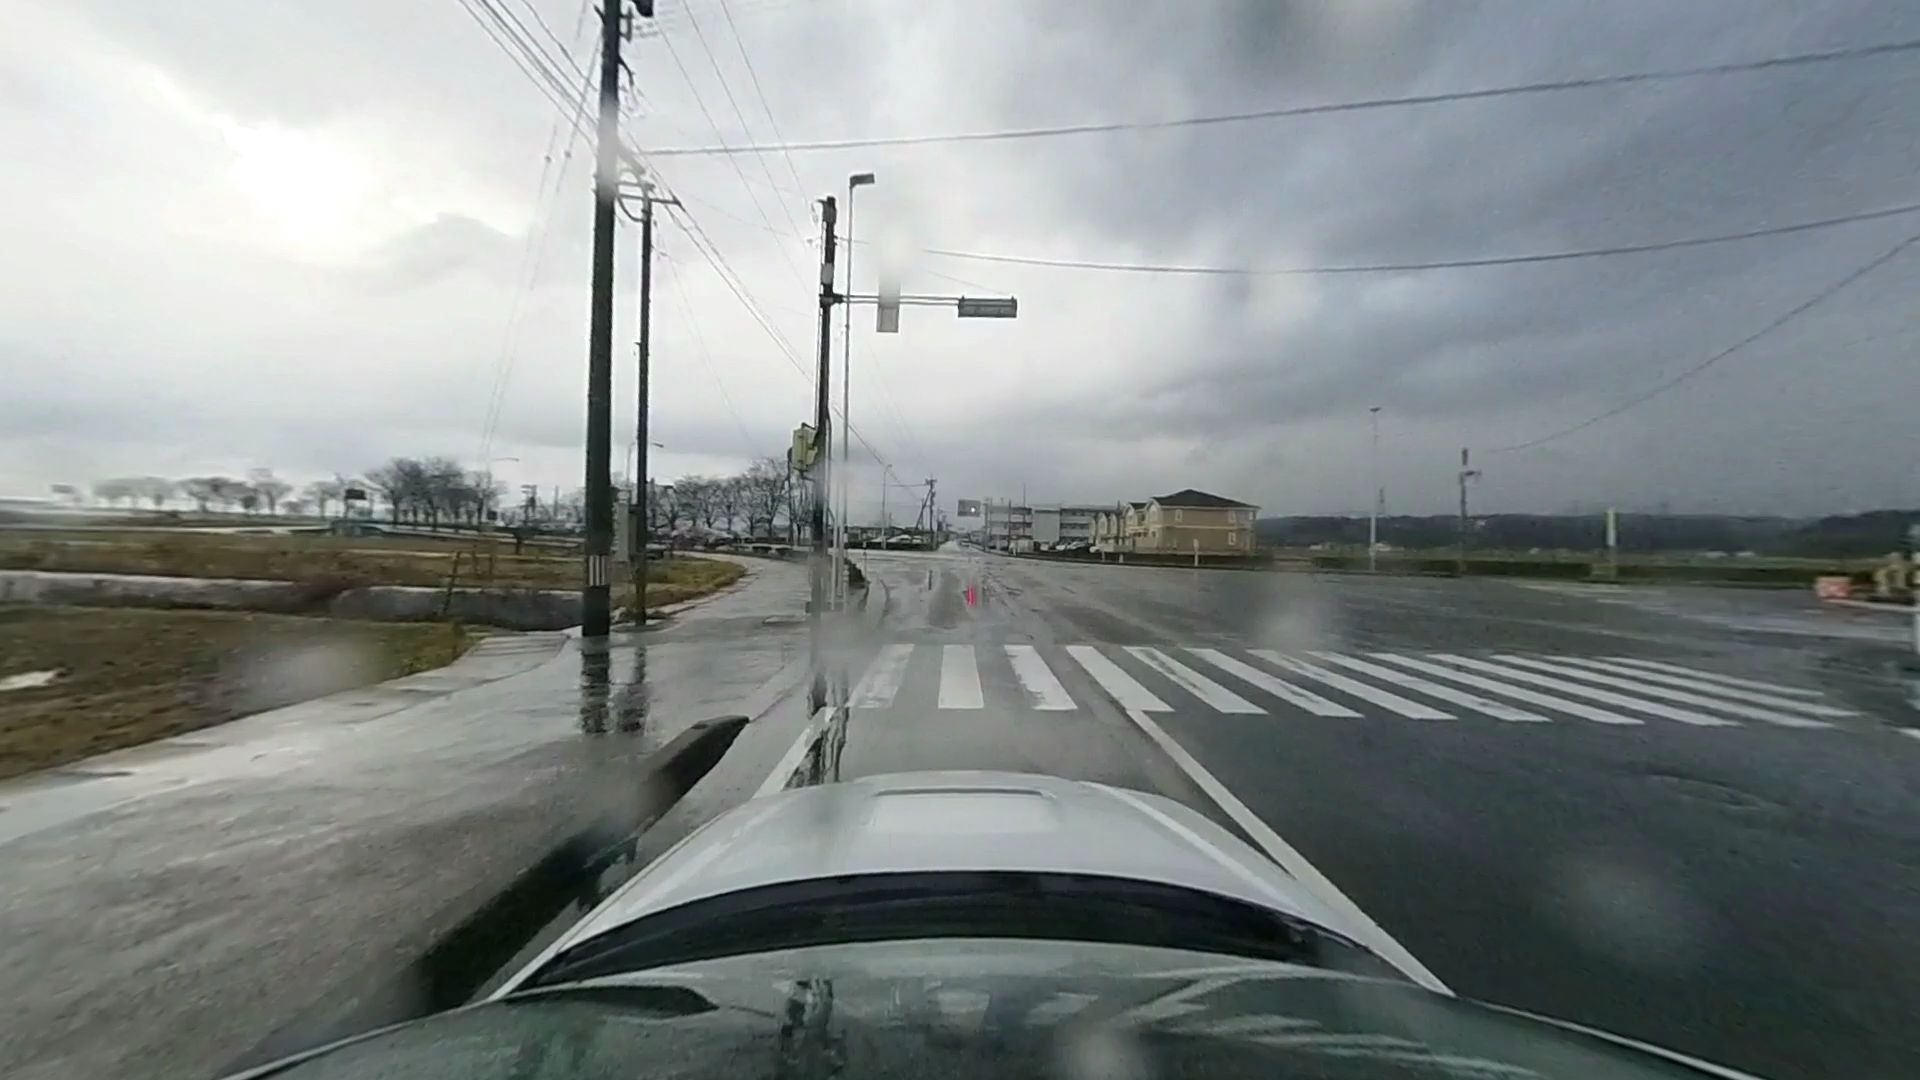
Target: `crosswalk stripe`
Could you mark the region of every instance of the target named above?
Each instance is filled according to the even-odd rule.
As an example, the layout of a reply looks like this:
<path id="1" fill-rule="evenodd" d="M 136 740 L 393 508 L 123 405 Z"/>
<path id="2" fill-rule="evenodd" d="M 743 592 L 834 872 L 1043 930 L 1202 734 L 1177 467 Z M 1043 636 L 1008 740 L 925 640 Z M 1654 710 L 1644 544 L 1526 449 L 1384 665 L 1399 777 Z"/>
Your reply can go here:
<path id="1" fill-rule="evenodd" d="M 1587 705 L 1499 682 L 1466 672 L 1410 657 L 1389 653 L 1372 653 L 1376 658 L 1436 677 L 1474 687 L 1481 690 L 1600 723 L 1616 725 L 1642 725 L 1644 720 L 1595 709 Z"/>
<path id="2" fill-rule="evenodd" d="M 1672 707 L 1528 671 L 1524 669 L 1457 655 L 1435 653 L 1430 655 L 1439 660 L 1501 677 L 1546 687 L 1561 693 L 1699 726 L 1735 726 L 1737 721 Z"/>
<path id="3" fill-rule="evenodd" d="M 1349 708 L 1287 683 L 1264 671 L 1229 656 L 1217 649 L 1189 647 L 1187 651 L 1254 686 L 1316 715 L 1330 717 L 1357 718 L 1360 714 Z"/>
<path id="4" fill-rule="evenodd" d="M 1171 711 L 1169 706 L 1093 646 L 1081 645 L 1066 646 L 1066 651 L 1122 708 L 1153 712 Z"/>
<path id="5" fill-rule="evenodd" d="M 1537 658 L 1503 655 L 1496 659 L 1534 669 L 1552 672 L 1598 684 L 1626 689 L 1646 696 L 1717 710 L 1731 714 L 1787 727 L 1808 728 L 1824 728 L 1833 726 L 1825 721 L 1783 713 L 1750 705 L 1695 694 Z"/>
<path id="6" fill-rule="evenodd" d="M 1266 711 L 1234 693 L 1230 690 L 1172 659 L 1156 648 L 1141 646 L 1126 646 L 1125 651 L 1153 668 L 1219 712 L 1241 714 L 1259 714 Z"/>
<path id="7" fill-rule="evenodd" d="M 1554 658 L 1561 662 L 1629 676 L 1648 681 L 1766 706 L 1788 709 L 1815 716 L 1850 717 L 1859 715 L 1856 711 L 1805 700 L 1798 700 L 1677 675 L 1635 668 L 1610 661 L 1583 657 L 1562 656 Z"/>
<path id="8" fill-rule="evenodd" d="M 1508 722 L 1550 722 L 1549 718 L 1488 698 L 1473 694 L 1349 656 L 1328 652 L 1313 652 L 1312 655 L 1326 662 L 1343 666 L 1395 684 L 1422 694 Z"/>
<path id="9" fill-rule="evenodd" d="M 1033 708 L 1045 711 L 1073 710 L 1077 707 L 1071 696 L 1059 681 L 1034 646 L 1009 644 L 1004 647 L 1017 679 L 1030 696 Z"/>
<path id="10" fill-rule="evenodd" d="M 937 703 L 941 709 L 979 709 L 985 706 L 973 647 L 968 645 L 946 645 L 943 649 L 943 656 Z"/>
<path id="11" fill-rule="evenodd" d="M 1453 719 L 1452 714 L 1379 688 L 1373 687 L 1343 675 L 1268 649 L 1250 649 L 1252 655 L 1300 675 L 1320 681 L 1344 693 L 1372 702 L 1400 715 L 1413 719 Z"/>
<path id="12" fill-rule="evenodd" d="M 914 649 L 913 644 L 893 644 L 883 647 L 850 695 L 849 706 L 861 708 L 885 708 L 891 705 L 901 685 L 908 662 Z"/>
<path id="13" fill-rule="evenodd" d="M 1739 687 L 1795 696 L 1820 697 L 1820 691 L 1802 687 L 1793 687 L 1724 675 L 1718 673 L 1634 657 L 1617 656 L 1607 658 L 1614 663 L 1690 676 L 1712 682 Z"/>

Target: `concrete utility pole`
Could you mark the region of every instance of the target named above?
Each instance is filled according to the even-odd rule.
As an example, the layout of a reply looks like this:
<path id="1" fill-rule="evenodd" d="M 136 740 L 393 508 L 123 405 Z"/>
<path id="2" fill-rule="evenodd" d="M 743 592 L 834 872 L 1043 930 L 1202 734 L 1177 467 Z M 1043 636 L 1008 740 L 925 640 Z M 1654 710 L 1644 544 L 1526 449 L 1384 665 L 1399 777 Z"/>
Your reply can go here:
<path id="1" fill-rule="evenodd" d="M 833 196 L 825 196 L 820 202 L 823 234 L 820 279 L 815 418 L 816 445 L 821 448 L 812 467 L 813 503 L 810 512 L 812 551 L 810 559 L 810 600 L 809 609 L 811 665 L 813 684 L 811 709 L 816 710 L 825 705 L 826 690 L 823 666 L 822 620 L 828 597 L 829 538 L 826 529 L 826 507 L 828 496 L 828 467 L 831 460 L 830 393 L 831 312 L 839 297 L 834 291 L 836 243 L 836 203 Z"/>
<path id="2" fill-rule="evenodd" d="M 586 428 L 584 582 L 581 607 L 582 633 L 585 637 L 606 637 L 610 628 L 610 561 L 613 527 L 613 503 L 610 468 L 615 215 L 619 181 L 619 89 L 622 43 L 625 37 L 624 0 L 603 0 L 591 286 L 590 329 Z M 651 11 L 651 0 L 640 0 L 643 15 Z"/>
<path id="3" fill-rule="evenodd" d="M 1379 418 L 1381 406 L 1374 406 L 1369 409 L 1372 430 L 1370 467 L 1374 490 L 1374 499 L 1369 519 L 1368 568 L 1370 572 L 1377 570 L 1378 522 L 1384 500 L 1384 491 L 1379 481 L 1379 457 L 1380 439 Z"/>
<path id="4" fill-rule="evenodd" d="M 1460 469 L 1458 474 L 1459 494 L 1458 548 L 1456 560 L 1456 571 L 1459 576 L 1464 576 L 1466 572 L 1466 557 L 1469 534 L 1468 485 L 1470 481 L 1480 475 L 1479 470 L 1469 469 L 1469 449 L 1463 447 L 1461 451 Z"/>
<path id="5" fill-rule="evenodd" d="M 650 486 L 648 474 L 650 391 L 650 322 L 653 240 L 653 209 L 655 205 L 679 206 L 679 200 L 655 197 L 649 190 L 642 190 L 641 228 L 640 303 L 637 351 L 636 457 L 633 534 L 635 541 L 633 580 L 636 625 L 644 629 L 647 616 L 647 565 L 650 536 Z"/>

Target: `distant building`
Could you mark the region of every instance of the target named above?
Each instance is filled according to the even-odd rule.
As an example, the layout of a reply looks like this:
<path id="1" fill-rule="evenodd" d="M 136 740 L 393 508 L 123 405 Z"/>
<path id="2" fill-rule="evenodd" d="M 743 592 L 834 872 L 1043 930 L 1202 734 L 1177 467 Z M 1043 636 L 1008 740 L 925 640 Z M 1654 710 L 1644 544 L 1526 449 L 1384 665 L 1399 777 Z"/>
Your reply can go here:
<path id="1" fill-rule="evenodd" d="M 983 505 L 983 518 L 988 547 L 1005 550 L 1049 550 L 1065 545 L 1092 545 L 1095 521 L 1102 514 L 1111 512 L 1111 507 L 1093 504 L 1050 504 L 1026 506 L 986 499 Z"/>
<path id="2" fill-rule="evenodd" d="M 1128 502 L 1098 515 L 1093 523 L 1093 543 L 1097 550 L 1122 553 L 1133 552 L 1160 554 L 1247 555 L 1254 551 L 1253 525 L 1258 506 L 1193 489 L 1186 489 L 1140 502 Z"/>

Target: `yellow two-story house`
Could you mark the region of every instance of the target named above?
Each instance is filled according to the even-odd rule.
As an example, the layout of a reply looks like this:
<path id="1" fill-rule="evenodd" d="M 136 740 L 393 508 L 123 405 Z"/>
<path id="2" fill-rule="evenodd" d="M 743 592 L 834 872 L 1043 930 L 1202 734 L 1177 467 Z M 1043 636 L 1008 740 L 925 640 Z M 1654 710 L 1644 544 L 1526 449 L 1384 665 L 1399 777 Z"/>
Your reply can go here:
<path id="1" fill-rule="evenodd" d="M 1162 554 L 1247 555 L 1254 551 L 1253 523 L 1258 506 L 1192 489 L 1185 489 L 1171 494 L 1125 504 L 1095 522 L 1096 546 L 1108 551 Z"/>

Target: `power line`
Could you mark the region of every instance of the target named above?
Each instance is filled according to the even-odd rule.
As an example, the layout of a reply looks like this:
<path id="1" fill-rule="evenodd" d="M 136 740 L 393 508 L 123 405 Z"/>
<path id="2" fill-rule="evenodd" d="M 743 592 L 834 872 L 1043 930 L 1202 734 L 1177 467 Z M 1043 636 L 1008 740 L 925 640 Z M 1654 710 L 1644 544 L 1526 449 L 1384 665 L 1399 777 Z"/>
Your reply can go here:
<path id="1" fill-rule="evenodd" d="M 1672 389 L 1703 372 L 1721 360 L 1764 338 L 1892 260 L 1920 240 L 1920 233 L 1906 238 L 1894 247 L 1770 322 L 1757 331 L 1645 392 L 1574 425 L 1522 443 L 1491 449 L 1489 453 L 1503 453 L 1527 449 L 1571 435 L 1625 412 Z"/>
<path id="2" fill-rule="evenodd" d="M 1129 263 L 923 248 L 925 254 L 976 261 L 1039 267 L 1150 274 L 1219 276 L 1309 276 L 1405 272 L 1531 264 L 1667 251 L 1797 233 L 1920 212 L 1920 202 L 1783 225 L 1722 234 L 1654 242 L 1538 253 L 1446 260 L 1267 268 Z"/>
<path id="3" fill-rule="evenodd" d="M 776 141 L 785 141 L 752 62 L 745 48 L 744 41 L 737 28 L 730 4 L 725 0 L 719 0 L 719 5 L 747 70 L 755 93 L 760 102 Z M 782 151 L 782 156 L 794 181 L 796 191 L 804 191 L 806 185 L 801 181 L 790 153 Z"/>
<path id="4" fill-rule="evenodd" d="M 494 6 L 493 0 L 459 0 L 462 6 L 483 30 L 509 57 L 547 99 L 564 113 L 566 100 L 570 93 L 568 81 L 558 70 L 551 58 L 524 34 L 524 26 Z"/>
<path id="5" fill-rule="evenodd" d="M 672 277 L 672 284 L 679 303 L 703 360 L 706 369 L 743 440 L 743 445 L 751 457 L 760 457 L 759 448 L 748 431 L 720 375 L 686 294 L 676 262 L 676 270 Z"/>
<path id="6" fill-rule="evenodd" d="M 1017 129 L 727 145 L 662 148 L 651 152 L 661 157 L 731 155 L 772 152 L 827 151 L 859 148 L 1022 140 L 1137 130 L 1161 130 L 1416 106 L 1678 80 L 1884 56 L 1920 50 L 1920 39 L 1867 46 L 1785 55 L 1757 60 L 1704 66 L 1535 82 L 1472 90 L 1398 96 L 1203 115 L 1170 119 L 1096 122 Z"/>
<path id="7" fill-rule="evenodd" d="M 724 138 L 718 125 L 705 105 L 696 85 L 678 55 L 670 36 L 662 34 L 660 39 L 665 46 L 676 68 L 685 80 L 699 110 L 718 138 Z M 769 231 L 774 228 L 737 159 L 730 155 L 728 160 L 747 192 L 749 200 Z M 807 277 L 793 261 L 792 256 L 783 247 L 780 252 L 795 275 L 803 279 Z"/>
<path id="8" fill-rule="evenodd" d="M 573 57 L 571 47 L 557 36 L 540 12 L 537 5 L 530 0 L 520 0 L 521 4 L 547 37 L 560 50 L 561 54 L 574 68 L 577 74 L 585 74 Z"/>
<path id="9" fill-rule="evenodd" d="M 742 280 L 736 284 L 737 273 L 726 262 L 724 255 L 705 233 L 698 222 L 684 206 L 670 208 L 688 238 L 755 321 L 770 337 L 790 366 L 805 380 L 811 382 L 812 378 L 800 361 L 794 348 L 753 301 Z M 858 441 L 877 462 L 885 464 L 886 459 L 860 431 L 841 413 L 840 418 L 847 431 Z"/>
<path id="10" fill-rule="evenodd" d="M 742 129 L 750 132 L 750 128 L 719 64 L 705 37 L 698 19 L 692 15 L 692 8 L 687 8 L 690 25 L 702 50 L 714 71 L 729 105 Z M 777 200 L 784 216 L 796 237 L 802 234 L 785 200 Z M 755 155 L 770 187 L 777 188 L 765 155 Z"/>

